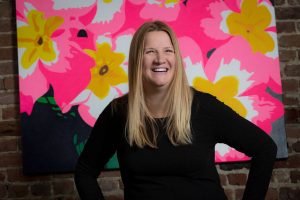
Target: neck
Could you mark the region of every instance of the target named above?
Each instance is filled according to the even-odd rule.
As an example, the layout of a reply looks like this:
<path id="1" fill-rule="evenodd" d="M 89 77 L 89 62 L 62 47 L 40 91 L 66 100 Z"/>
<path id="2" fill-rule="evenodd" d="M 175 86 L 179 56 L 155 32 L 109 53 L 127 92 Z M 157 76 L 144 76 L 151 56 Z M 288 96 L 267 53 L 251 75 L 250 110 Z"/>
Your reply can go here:
<path id="1" fill-rule="evenodd" d="M 167 92 L 166 90 L 162 90 L 158 88 L 159 89 L 154 89 L 145 91 L 145 98 L 147 106 L 149 110 L 154 118 L 161 118 L 166 117 L 167 113 L 167 104 L 166 102 L 168 97 L 167 96 Z"/>

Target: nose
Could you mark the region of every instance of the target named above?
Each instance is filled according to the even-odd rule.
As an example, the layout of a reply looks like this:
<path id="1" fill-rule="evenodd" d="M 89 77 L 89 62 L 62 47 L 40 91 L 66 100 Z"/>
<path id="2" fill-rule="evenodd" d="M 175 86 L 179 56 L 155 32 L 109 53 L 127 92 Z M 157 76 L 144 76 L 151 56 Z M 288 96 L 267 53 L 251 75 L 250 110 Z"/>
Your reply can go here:
<path id="1" fill-rule="evenodd" d="M 159 52 L 157 52 L 155 62 L 157 64 L 164 64 L 166 61 L 166 59 L 163 53 Z"/>

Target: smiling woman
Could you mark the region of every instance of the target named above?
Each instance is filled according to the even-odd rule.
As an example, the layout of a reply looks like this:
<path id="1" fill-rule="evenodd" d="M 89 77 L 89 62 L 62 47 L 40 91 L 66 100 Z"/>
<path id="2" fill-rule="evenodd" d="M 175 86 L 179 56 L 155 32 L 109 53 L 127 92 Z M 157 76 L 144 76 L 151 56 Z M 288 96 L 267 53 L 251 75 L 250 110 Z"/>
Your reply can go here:
<path id="1" fill-rule="evenodd" d="M 143 82 L 144 88 L 146 93 L 149 93 L 151 89 L 158 90 L 156 89 L 163 90 L 161 89 L 167 90 L 174 76 L 174 72 L 176 67 L 176 59 L 173 46 L 169 37 L 167 33 L 163 31 L 154 31 L 146 34 L 145 39 L 145 45 L 143 59 Z"/>
<path id="2" fill-rule="evenodd" d="M 102 192 L 97 182 L 97 177 L 110 157 L 117 151 L 124 188 L 124 200 L 179 200 L 210 199 L 223 200 L 227 198 L 221 185 L 214 161 L 216 143 L 225 143 L 252 157 L 252 164 L 243 199 L 264 199 L 269 183 L 276 154 L 276 146 L 272 139 L 259 128 L 239 115 L 229 107 L 208 93 L 200 92 L 190 88 L 184 71 L 177 40 L 173 31 L 168 25 L 160 21 L 146 22 L 137 30 L 132 39 L 129 55 L 129 94 L 118 98 L 108 105 L 98 118 L 84 149 L 78 161 L 75 172 L 75 182 L 81 199 L 104 199 Z M 101 65 L 100 72 L 105 71 L 105 66 Z M 243 131 L 243 137 L 239 136 Z"/>
<path id="3" fill-rule="evenodd" d="M 147 145 L 153 147 L 157 147 L 156 137 L 155 118 L 163 118 L 168 117 L 167 124 L 168 134 L 170 139 L 173 144 L 187 144 L 191 142 L 190 133 L 190 124 L 189 126 L 192 98 L 192 92 L 189 86 L 184 69 L 177 39 L 173 30 L 164 23 L 158 21 L 143 24 L 137 31 L 134 36 L 131 43 L 129 55 L 129 79 L 128 108 L 131 112 L 128 113 L 128 140 L 131 145 L 135 144 L 140 147 Z M 168 69 L 165 72 L 157 72 L 164 68 Z M 147 134 L 149 128 L 154 135 Z"/>

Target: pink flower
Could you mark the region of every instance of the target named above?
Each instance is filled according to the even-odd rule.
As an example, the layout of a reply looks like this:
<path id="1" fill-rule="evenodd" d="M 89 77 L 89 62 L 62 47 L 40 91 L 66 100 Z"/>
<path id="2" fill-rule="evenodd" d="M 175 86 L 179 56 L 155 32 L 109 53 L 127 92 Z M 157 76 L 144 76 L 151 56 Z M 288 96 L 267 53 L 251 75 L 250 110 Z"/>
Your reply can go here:
<path id="1" fill-rule="evenodd" d="M 210 80 L 214 77 L 220 62 L 224 59 L 224 63 L 227 63 L 234 58 L 240 61 L 242 69 L 245 69 L 250 72 L 253 72 L 251 79 L 255 81 L 254 85 L 260 84 L 264 84 L 272 90 L 277 93 L 282 93 L 280 74 L 279 58 L 273 58 L 267 57 L 260 53 L 253 53 L 249 44 L 241 37 L 232 37 L 227 43 L 220 47 L 213 53 L 211 57 L 208 61 L 205 67 L 207 73 L 206 74 Z"/>
<path id="2" fill-rule="evenodd" d="M 88 72 L 90 77 L 86 83 L 85 87 L 81 88 L 81 92 L 76 95 L 68 104 L 68 108 L 74 105 L 79 105 L 78 110 L 81 117 L 88 125 L 93 126 L 96 120 L 105 107 L 115 98 L 123 95 L 128 92 L 127 77 L 127 62 L 130 43 L 133 34 L 132 30 L 128 32 L 124 32 L 115 37 L 99 36 L 96 41 L 96 48 L 85 48 L 84 51 L 90 58 L 94 59 L 94 63 Z M 105 60 L 101 57 L 105 55 Z"/>
<path id="3" fill-rule="evenodd" d="M 64 58 L 68 61 L 70 68 L 63 73 L 48 71 L 50 70 L 43 69 L 43 73 L 47 78 L 47 79 L 52 86 L 54 91 L 54 98 L 57 104 L 60 108 L 63 113 L 68 112 L 72 106 L 70 103 L 80 92 L 85 89 L 88 84 L 90 80 L 90 68 L 94 65 L 94 61 L 82 51 L 75 48 L 71 46 L 71 50 L 72 56 Z"/>
<path id="4" fill-rule="evenodd" d="M 71 100 L 75 98 L 87 84 L 89 77 L 89 69 L 94 61 L 79 50 L 82 43 L 86 43 L 87 39 L 78 38 L 82 42 L 77 44 L 75 39 L 69 40 L 71 38 L 71 34 L 76 35 L 78 34 L 70 31 L 69 31 L 67 26 L 62 25 L 52 33 L 50 39 L 53 45 L 53 54 L 55 57 L 51 62 L 38 57 L 35 62 L 29 62 L 28 66 L 24 66 L 22 61 L 19 61 L 20 88 L 21 106 L 21 112 L 25 112 L 30 115 L 34 104 L 38 98 L 45 94 L 49 90 L 50 84 L 54 91 L 54 98 L 57 104 L 64 113 L 71 108 L 67 106 Z M 18 12 L 18 27 L 20 30 L 26 28 L 28 23 L 26 17 L 21 14 L 21 12 Z M 24 9 L 25 14 L 34 12 L 35 13 L 44 13 L 40 11 L 36 11 L 33 5 L 26 3 Z M 19 59 L 25 56 L 22 44 L 19 49 Z M 25 34 L 21 34 L 17 39 L 26 41 Z M 45 13 L 46 19 L 51 19 L 49 14 Z M 93 39 L 93 35 L 91 33 L 89 38 Z M 43 23 L 41 21 L 41 28 Z M 40 40 L 43 41 L 48 38 Z"/>
<path id="5" fill-rule="evenodd" d="M 177 18 L 179 14 L 180 8 L 182 4 L 183 3 L 179 0 L 146 0 L 129 0 L 132 4 L 139 5 L 143 5 L 142 9 L 140 11 L 140 16 L 141 18 L 146 20 L 151 19 L 157 19 L 168 22 L 171 21 L 175 21 Z"/>
<path id="6" fill-rule="evenodd" d="M 63 37 L 64 30 L 60 29 L 63 19 L 58 16 L 45 16 L 45 13 L 36 10 L 32 5 L 26 4 L 28 6 L 22 11 L 17 10 L 17 15 L 18 47 L 19 69 L 20 91 L 20 97 L 26 97 L 27 103 L 21 103 L 21 111 L 25 111 L 27 114 L 31 114 L 33 105 L 37 99 L 48 91 L 49 87 L 49 82 L 42 72 L 43 68 L 53 71 L 64 71 L 66 66 L 59 62 L 64 55 L 60 50 L 60 38 Z M 24 10 L 24 16 L 22 13 Z"/>
<path id="7" fill-rule="evenodd" d="M 125 2 L 116 0 L 106 2 L 98 0 L 83 0 L 77 1 L 63 0 L 43 1 L 43 3 L 39 3 L 35 0 L 28 0 L 23 4 L 17 4 L 20 11 L 29 6 L 44 12 L 46 16 L 51 16 L 55 15 L 63 17 L 66 22 L 63 29 L 68 30 L 71 28 L 81 28 L 88 29 L 95 34 L 114 33 L 118 31 L 121 28 L 125 21 Z"/>

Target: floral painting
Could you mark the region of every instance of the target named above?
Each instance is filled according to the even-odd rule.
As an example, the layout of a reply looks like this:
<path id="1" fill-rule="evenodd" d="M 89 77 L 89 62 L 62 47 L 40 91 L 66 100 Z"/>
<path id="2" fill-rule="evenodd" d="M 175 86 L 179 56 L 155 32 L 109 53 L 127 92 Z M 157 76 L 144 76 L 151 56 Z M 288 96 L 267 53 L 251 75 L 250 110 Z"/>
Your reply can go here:
<path id="1" fill-rule="evenodd" d="M 287 155 L 283 117 L 284 113 L 278 52 L 274 7 L 271 1 L 266 0 L 106 0 L 17 0 L 16 6 L 19 76 L 19 89 L 22 132 L 23 156 L 24 173 L 43 173 L 72 171 L 96 120 L 106 106 L 115 98 L 122 96 L 128 92 L 128 57 L 130 42 L 136 29 L 145 21 L 160 20 L 165 22 L 175 30 L 179 41 L 185 69 L 190 85 L 198 90 L 212 94 L 242 116 L 258 126 L 273 138 L 279 147 L 277 157 L 283 157 Z M 215 148 L 215 162 L 249 161 L 247 156 L 224 144 L 217 144 Z M 107 164 L 108 169 L 119 168 L 115 155 Z"/>

